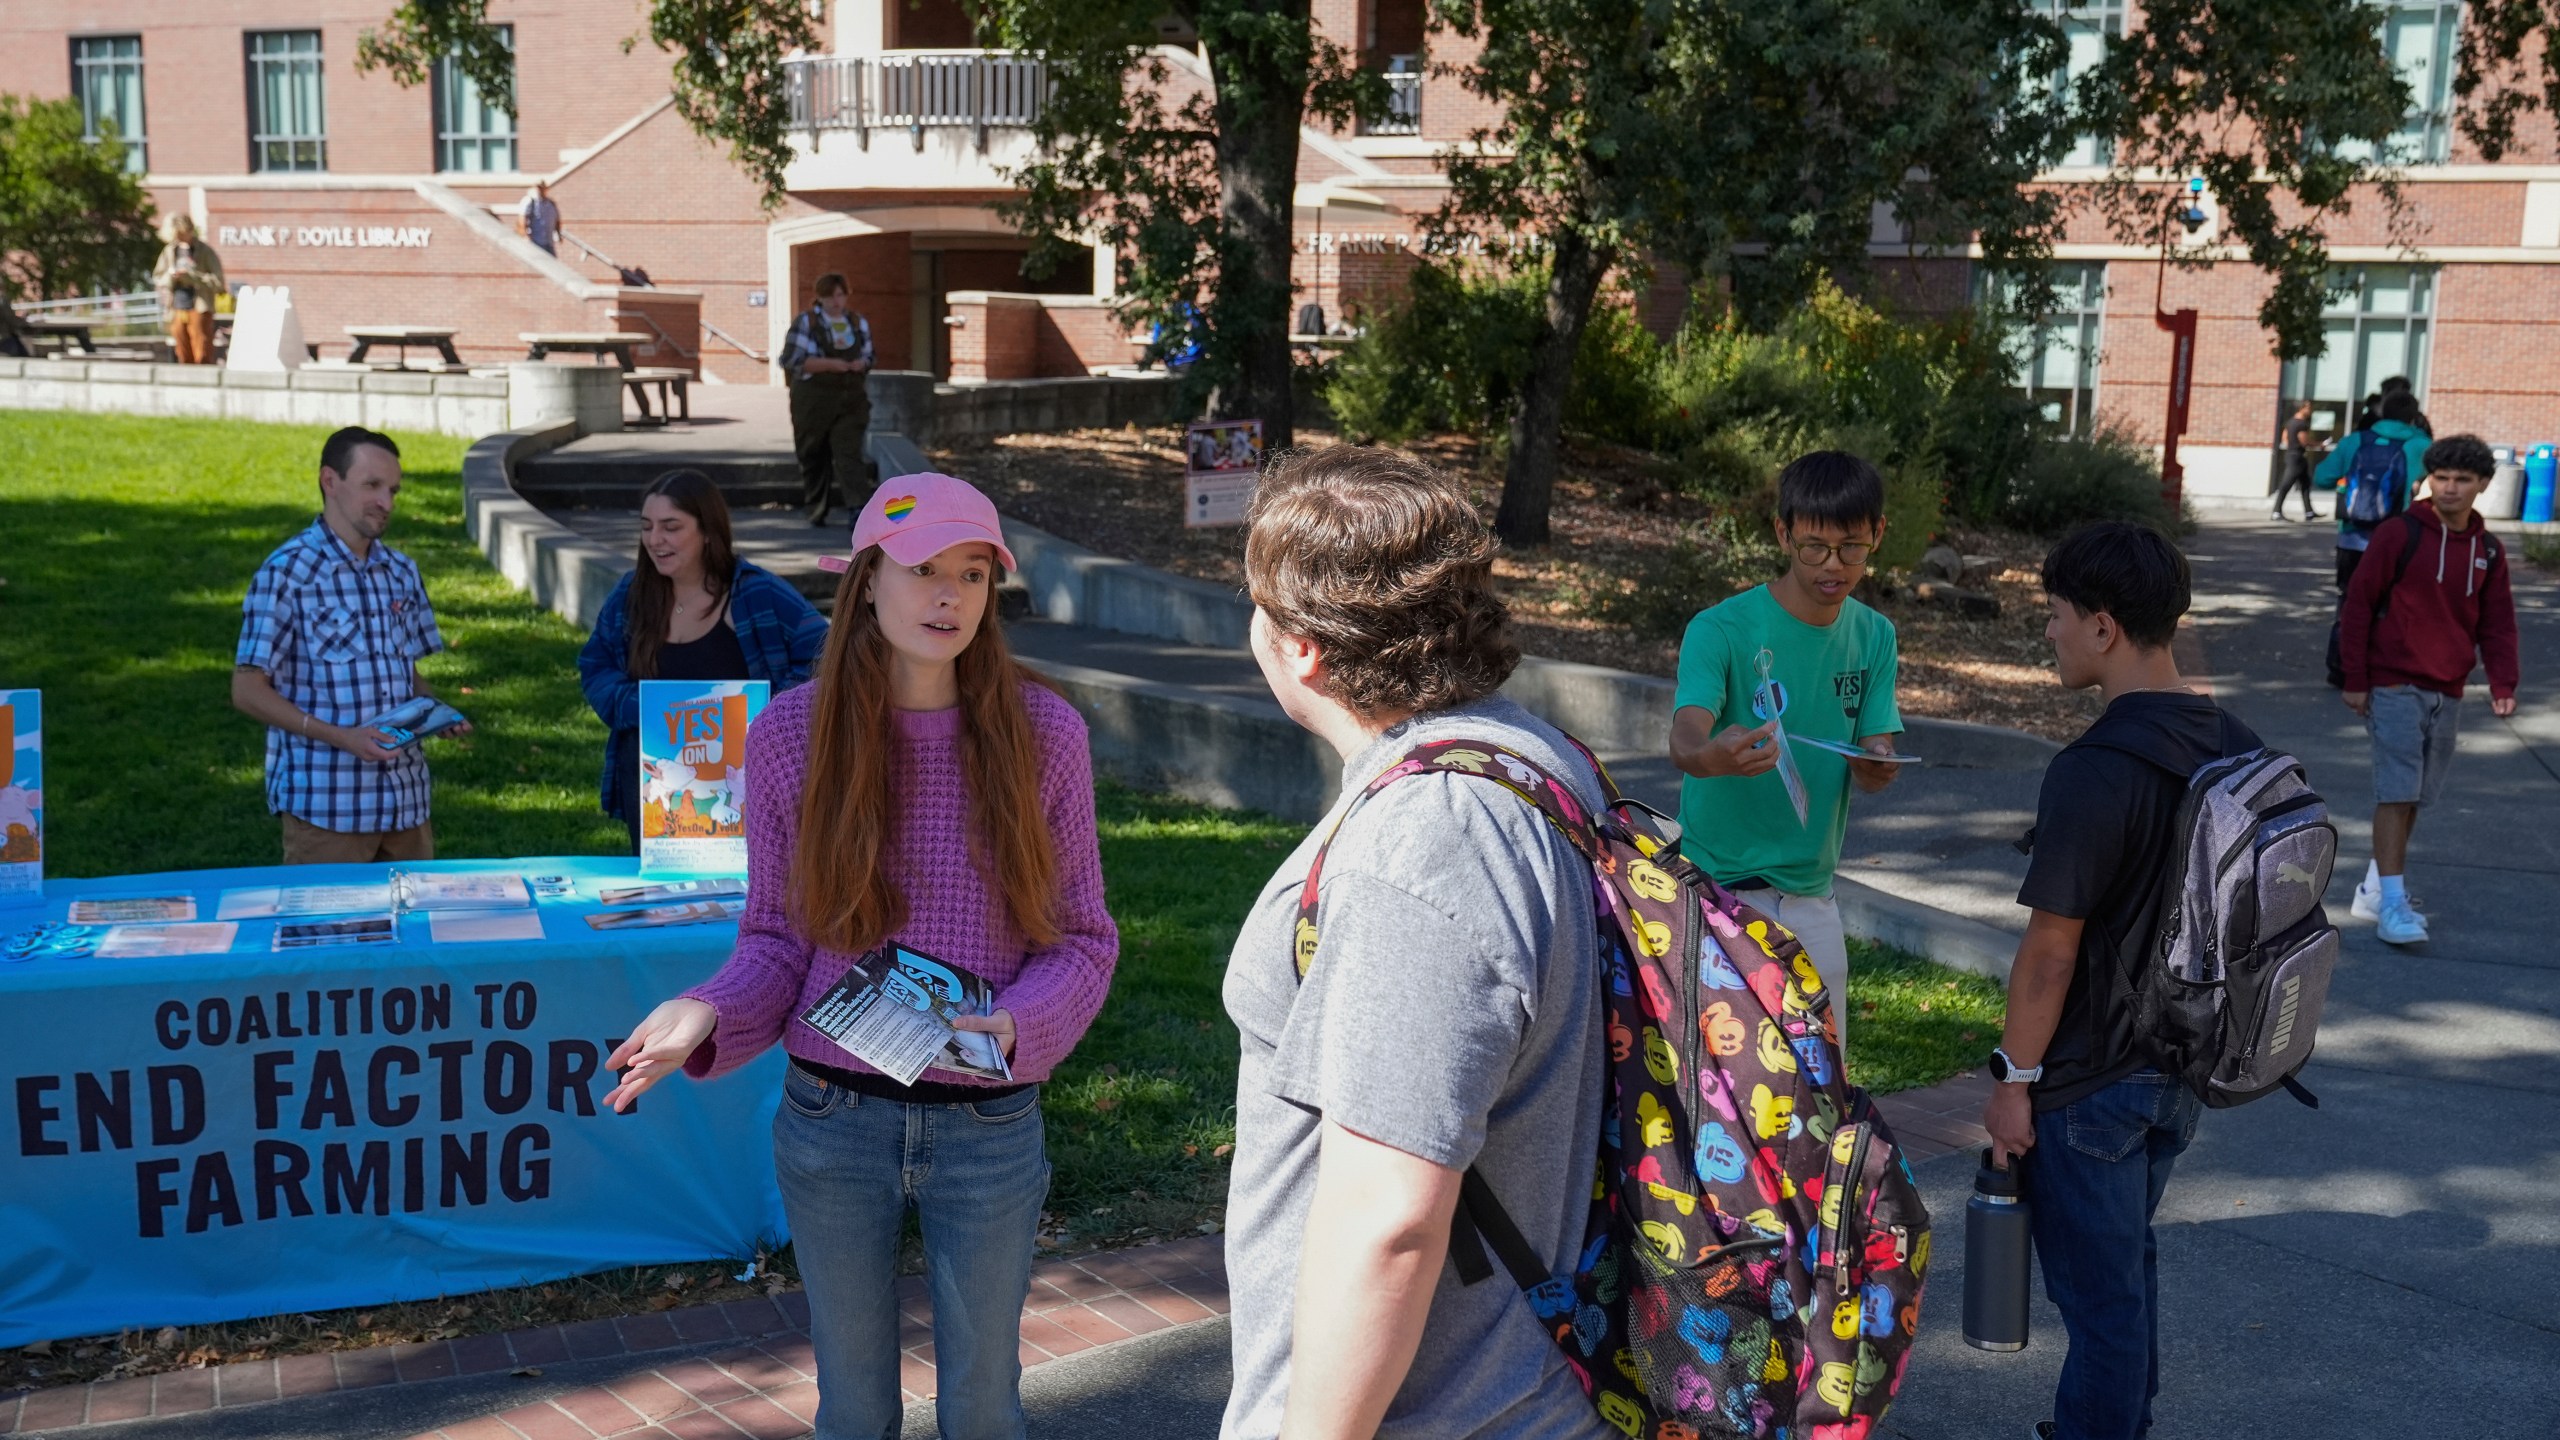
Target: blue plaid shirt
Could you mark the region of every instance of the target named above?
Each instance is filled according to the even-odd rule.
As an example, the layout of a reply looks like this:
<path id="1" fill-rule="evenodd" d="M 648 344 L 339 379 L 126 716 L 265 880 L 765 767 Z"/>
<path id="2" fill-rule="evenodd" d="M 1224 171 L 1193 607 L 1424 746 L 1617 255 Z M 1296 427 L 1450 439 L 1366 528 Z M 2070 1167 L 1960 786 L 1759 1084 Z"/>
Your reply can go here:
<path id="1" fill-rule="evenodd" d="M 416 659 L 444 648 L 418 569 L 409 558 L 376 541 L 362 562 L 319 520 L 268 557 L 249 586 L 235 665 L 263 671 L 281 695 L 324 725 L 358 725 L 417 694 Z M 368 834 L 409 829 L 429 819 L 428 765 L 414 746 L 389 763 L 372 763 L 288 730 L 269 728 L 264 756 L 269 809 L 334 832 Z"/>
<path id="2" fill-rule="evenodd" d="M 824 355 L 831 349 L 841 350 L 846 347 L 827 345 L 828 322 L 822 307 L 814 305 L 794 318 L 776 361 L 792 381 L 802 379 L 802 367 L 808 359 Z M 848 308 L 844 323 L 853 336 L 852 356 L 867 365 L 875 361 L 873 342 L 865 317 Z"/>

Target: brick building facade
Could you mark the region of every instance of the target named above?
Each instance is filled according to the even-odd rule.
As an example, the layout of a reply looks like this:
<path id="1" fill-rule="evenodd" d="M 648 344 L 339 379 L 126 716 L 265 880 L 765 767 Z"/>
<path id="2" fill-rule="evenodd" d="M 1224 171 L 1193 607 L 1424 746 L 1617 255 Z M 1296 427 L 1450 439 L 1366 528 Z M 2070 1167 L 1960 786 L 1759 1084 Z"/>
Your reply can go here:
<path id="1" fill-rule="evenodd" d="M 450 323 L 473 364 L 520 357 L 524 330 L 627 329 L 646 335 L 644 358 L 731 383 L 769 383 L 768 355 L 819 273 L 848 274 L 886 366 L 986 378 L 1127 364 L 1138 348 L 1110 316 L 1110 256 L 1035 280 L 1022 273 L 1024 243 L 997 213 L 1043 92 L 1037 59 L 974 50 L 962 0 L 836 0 L 825 19 L 830 54 L 791 62 L 797 153 L 783 202 L 768 210 L 726 155 L 691 132 L 671 107 L 669 58 L 645 41 L 646 0 L 492 0 L 516 54 L 517 116 L 497 115 L 448 70 L 414 89 L 353 68 L 358 35 L 390 12 L 389 0 L 12 0 L 0 9 L 0 93 L 79 96 L 138 140 L 138 167 L 161 210 L 193 212 L 236 282 L 291 284 L 310 339 L 342 347 L 344 324 Z M 2330 352 L 2313 364 L 2278 365 L 2254 316 L 2265 282 L 2236 260 L 2167 275 L 2163 303 L 2200 311 L 2191 425 L 2183 446 L 2192 489 L 2205 496 L 2262 494 L 2279 405 L 2309 395 L 2335 416 L 2387 374 L 2410 374 L 2439 430 L 2475 429 L 2499 444 L 2560 439 L 2560 371 L 2541 359 L 2560 339 L 2560 151 L 2546 117 L 2502 164 L 2484 164 L 2447 123 L 2457 3 L 2379 4 L 2376 20 L 2420 103 L 2397 142 L 2410 225 L 2395 236 L 2377 197 L 2363 197 L 2330 237 L 2351 293 L 2335 307 Z M 1444 66 L 1465 64 L 1473 42 L 1425 32 L 1423 0 L 1314 0 L 1316 23 L 1390 78 L 1397 103 L 1384 122 L 1303 132 L 1292 280 L 1328 320 L 1377 308 L 1419 263 L 1424 222 L 1446 195 L 1440 157 L 1495 117 Z M 2032 390 L 2059 426 L 2114 425 L 2156 442 L 2165 405 L 2169 338 L 2151 324 L 2157 253 L 2121 244 L 2087 215 L 2056 254 L 2068 307 L 2020 345 Z M 1890 289 L 1929 309 L 1971 302 L 1983 282 L 1965 255 L 1915 254 L 1896 244 L 1885 222 L 1874 245 Z M 514 236 L 515 204 L 536 179 L 548 180 L 565 222 L 556 259 Z M 2128 24 L 2125 0 L 2023 0 L 2053 8 L 2082 41 Z M 1647 323 L 1668 332 L 1688 299 L 1680 276 L 1658 274 L 1637 305 Z M 1210 83 L 1196 48 L 1163 47 L 1176 88 Z M 2106 159 L 2088 145 L 2051 184 L 2090 184 Z M 625 285 L 614 266 L 645 269 L 653 288 Z"/>

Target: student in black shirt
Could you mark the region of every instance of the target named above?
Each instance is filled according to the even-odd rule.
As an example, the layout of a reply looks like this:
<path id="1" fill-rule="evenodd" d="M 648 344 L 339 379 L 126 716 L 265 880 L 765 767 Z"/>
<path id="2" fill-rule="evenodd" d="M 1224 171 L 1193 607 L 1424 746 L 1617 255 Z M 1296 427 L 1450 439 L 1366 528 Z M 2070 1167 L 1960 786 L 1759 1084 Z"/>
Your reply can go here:
<path id="1" fill-rule="evenodd" d="M 2157 1383 L 2157 1277 L 2151 1222 L 2175 1161 L 2193 1136 L 2200 1100 L 2149 1064 L 2126 997 L 2126 950 L 2146 945 L 2156 926 L 2155 893 L 2170 857 L 2175 819 L 2192 771 L 2215 759 L 2257 748 L 2258 738 L 2179 674 L 2169 643 L 2192 594 L 2188 562 L 2166 538 L 2142 526 L 2112 521 L 2084 528 L 2050 552 L 2043 573 L 2059 681 L 2070 689 L 2098 687 L 2107 706 L 2100 719 L 2050 763 L 2043 781 L 2029 872 L 2018 899 L 2032 911 L 2011 972 L 2002 1044 L 1990 1066 L 1998 1083 L 1982 1117 L 1996 1161 L 2020 1164 L 2046 1291 L 2064 1318 L 2069 1344 L 2051 1418 L 2035 1427 L 2048 1440 L 2136 1440 L 2148 1432 Z"/>

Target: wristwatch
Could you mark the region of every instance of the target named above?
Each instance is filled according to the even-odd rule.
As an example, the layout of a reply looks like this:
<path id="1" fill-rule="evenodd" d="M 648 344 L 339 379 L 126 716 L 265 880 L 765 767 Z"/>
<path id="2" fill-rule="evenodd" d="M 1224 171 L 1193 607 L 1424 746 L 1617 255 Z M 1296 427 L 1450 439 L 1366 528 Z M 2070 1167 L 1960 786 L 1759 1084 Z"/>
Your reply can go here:
<path id="1" fill-rule="evenodd" d="M 2004 1049 L 1995 1048 L 1987 1063 L 1995 1080 L 2004 1083 L 2030 1084 L 2040 1080 L 2045 1069 L 2041 1064 L 2033 1068 L 2021 1067 L 2008 1057 Z"/>

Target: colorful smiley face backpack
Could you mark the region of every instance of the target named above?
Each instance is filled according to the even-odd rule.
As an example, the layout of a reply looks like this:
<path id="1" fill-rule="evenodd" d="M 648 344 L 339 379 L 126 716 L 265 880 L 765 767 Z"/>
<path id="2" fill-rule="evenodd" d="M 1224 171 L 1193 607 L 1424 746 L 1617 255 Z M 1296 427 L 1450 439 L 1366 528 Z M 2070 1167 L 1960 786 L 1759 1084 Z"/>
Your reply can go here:
<path id="1" fill-rule="evenodd" d="M 1447 739 L 1419 746 L 1369 784 L 1362 799 L 1413 773 L 1459 774 L 1502 785 L 1541 812 L 1591 865 L 1609 1042 L 1602 1136 L 1584 1245 L 1570 1274 L 1550 1274 L 1478 1171 L 1465 1174 L 1449 1252 L 1460 1279 L 1470 1285 L 1491 1277 L 1488 1249 L 1521 1288 L 1605 1421 L 1634 1440 L 1865 1440 L 1899 1388 L 1915 1333 L 1929 1253 L 1929 1219 L 1907 1163 L 1868 1096 L 1846 1083 L 1829 996 L 1795 938 L 1680 858 L 1677 824 L 1621 796 L 1601 769 L 1609 811 L 1591 816 L 1571 789 L 1519 755 L 1492 744 Z M 1328 839 L 1311 865 L 1294 934 L 1301 977 L 1316 955 L 1318 897 Z"/>

